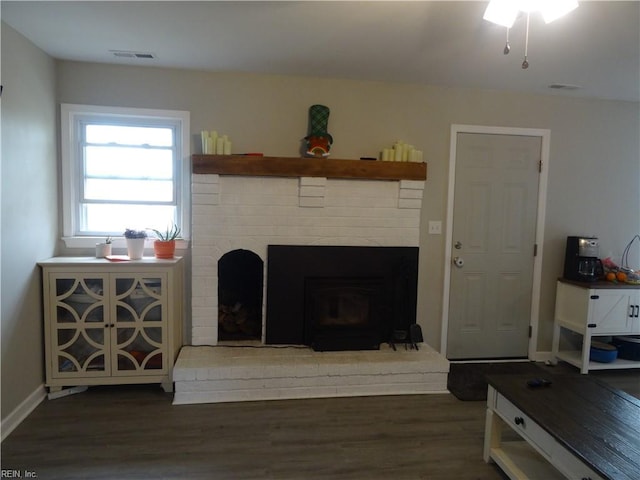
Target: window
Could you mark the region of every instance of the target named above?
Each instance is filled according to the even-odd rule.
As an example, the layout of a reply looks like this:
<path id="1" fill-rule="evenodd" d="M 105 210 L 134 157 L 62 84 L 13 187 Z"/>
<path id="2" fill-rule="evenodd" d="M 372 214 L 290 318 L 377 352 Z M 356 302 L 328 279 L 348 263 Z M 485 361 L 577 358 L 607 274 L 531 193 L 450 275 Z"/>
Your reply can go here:
<path id="1" fill-rule="evenodd" d="M 189 112 L 87 106 L 63 104 L 61 108 L 64 236 L 68 246 L 90 246 L 95 237 L 121 236 L 126 228 L 142 229 L 153 228 L 163 231 L 172 221 L 181 226 L 183 238 L 188 236 L 189 217 L 188 183 L 189 173 L 188 148 Z"/>

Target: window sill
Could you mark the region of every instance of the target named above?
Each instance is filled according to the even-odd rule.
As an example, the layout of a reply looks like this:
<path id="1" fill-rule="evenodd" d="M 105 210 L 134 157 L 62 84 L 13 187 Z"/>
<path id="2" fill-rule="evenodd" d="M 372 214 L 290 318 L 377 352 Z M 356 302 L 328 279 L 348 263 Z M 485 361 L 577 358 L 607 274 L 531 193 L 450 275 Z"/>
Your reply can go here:
<path id="1" fill-rule="evenodd" d="M 99 243 L 103 243 L 105 239 L 104 235 L 103 237 L 62 237 L 66 247 L 69 248 L 74 248 L 83 249 L 94 248 Z M 112 248 L 119 249 L 126 249 L 125 237 L 112 237 Z M 181 250 L 188 249 L 190 243 L 188 239 L 178 239 L 176 242 L 176 249 Z M 155 238 L 147 238 L 145 241 L 145 249 L 152 249 Z"/>

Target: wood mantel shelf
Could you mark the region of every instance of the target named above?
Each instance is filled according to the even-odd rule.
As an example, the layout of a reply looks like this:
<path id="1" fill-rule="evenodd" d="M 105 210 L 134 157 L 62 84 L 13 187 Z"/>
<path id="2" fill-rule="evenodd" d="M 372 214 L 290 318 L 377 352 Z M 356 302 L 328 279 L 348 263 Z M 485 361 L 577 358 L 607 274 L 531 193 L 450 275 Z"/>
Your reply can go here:
<path id="1" fill-rule="evenodd" d="M 273 157 L 242 155 L 209 155 L 197 154 L 192 156 L 192 168 L 194 174 L 212 174 L 246 176 L 312 177 L 319 177 L 349 179 L 388 180 L 426 180 L 427 167 L 425 163 L 332 159 L 334 158 L 317 158 Z"/>

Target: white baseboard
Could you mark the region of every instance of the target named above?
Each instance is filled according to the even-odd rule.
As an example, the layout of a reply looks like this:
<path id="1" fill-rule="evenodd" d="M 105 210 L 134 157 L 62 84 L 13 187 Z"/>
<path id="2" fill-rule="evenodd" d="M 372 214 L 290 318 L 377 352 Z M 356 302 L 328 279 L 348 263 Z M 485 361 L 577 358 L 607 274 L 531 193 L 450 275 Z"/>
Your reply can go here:
<path id="1" fill-rule="evenodd" d="M 4 441 L 12 432 L 46 397 L 47 393 L 44 384 L 43 384 L 38 387 L 22 402 L 9 414 L 1 422 L 0 428 L 1 432 L 1 441 Z"/>

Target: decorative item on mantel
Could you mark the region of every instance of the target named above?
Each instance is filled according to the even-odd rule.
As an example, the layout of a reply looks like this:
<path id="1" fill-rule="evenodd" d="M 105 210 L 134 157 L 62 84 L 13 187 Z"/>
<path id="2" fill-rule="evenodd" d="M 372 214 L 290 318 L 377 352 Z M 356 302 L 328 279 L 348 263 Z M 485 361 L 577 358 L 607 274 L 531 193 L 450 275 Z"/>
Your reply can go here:
<path id="1" fill-rule="evenodd" d="M 140 260 L 143 256 L 145 241 L 147 237 L 147 233 L 146 230 L 136 230 L 127 228 L 124 233 L 124 236 L 126 240 L 127 248 L 127 253 L 130 260 Z"/>
<path id="2" fill-rule="evenodd" d="M 413 145 L 407 144 L 400 140 L 399 140 L 394 143 L 392 147 L 383 149 L 380 155 L 380 159 L 383 161 L 410 162 L 423 163 L 423 152 L 420 150 L 416 150 Z"/>
<path id="3" fill-rule="evenodd" d="M 158 238 L 154 241 L 154 251 L 156 258 L 163 259 L 170 259 L 174 257 L 176 244 L 176 240 L 179 236 L 182 230 L 174 223 L 170 224 L 164 232 L 154 229 L 152 229 Z"/>
<path id="4" fill-rule="evenodd" d="M 312 105 L 309 109 L 309 128 L 308 135 L 303 139 L 307 141 L 306 155 L 312 157 L 326 157 L 330 155 L 330 149 L 333 142 L 333 138 L 327 131 L 330 110 L 327 106 L 321 105 Z"/>
<path id="5" fill-rule="evenodd" d="M 231 155 L 231 150 L 232 144 L 227 135 L 218 135 L 216 130 L 210 131 L 203 130 L 201 133 L 202 153 L 205 154 Z"/>

